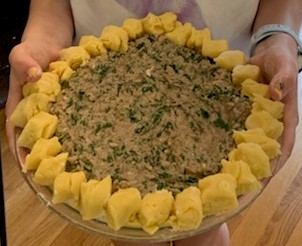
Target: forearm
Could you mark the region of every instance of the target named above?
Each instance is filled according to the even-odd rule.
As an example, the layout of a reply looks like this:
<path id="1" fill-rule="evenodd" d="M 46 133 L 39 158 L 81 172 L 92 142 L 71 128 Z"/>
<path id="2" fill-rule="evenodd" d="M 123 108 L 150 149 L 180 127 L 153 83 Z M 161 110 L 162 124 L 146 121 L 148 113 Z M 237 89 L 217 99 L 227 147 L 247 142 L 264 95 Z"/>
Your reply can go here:
<path id="1" fill-rule="evenodd" d="M 74 31 L 73 20 L 69 0 L 31 0 L 29 16 L 22 38 L 22 41 L 32 40 L 45 42 L 54 47 L 60 49 L 67 46 L 71 45 Z"/>
<path id="2" fill-rule="evenodd" d="M 255 32 L 261 27 L 268 24 L 281 24 L 286 25 L 290 27 L 297 33 L 299 33 L 301 27 L 302 17 L 302 0 L 260 0 L 257 14 L 254 23 L 253 27 L 252 32 Z M 261 45 L 265 48 L 275 45 L 281 45 L 285 43 L 287 44 L 287 47 L 293 55 L 297 55 L 297 45 L 294 39 L 290 35 L 283 33 L 279 33 L 281 34 L 271 36 L 260 43 L 264 43 L 267 45 Z M 257 50 L 258 44 L 256 48 Z"/>
<path id="3" fill-rule="evenodd" d="M 289 26 L 298 33 L 300 29 L 302 20 L 302 0 L 260 0 L 260 2 L 255 20 L 253 27 L 253 31 L 255 31 L 262 26 L 268 24 L 284 24 Z"/>

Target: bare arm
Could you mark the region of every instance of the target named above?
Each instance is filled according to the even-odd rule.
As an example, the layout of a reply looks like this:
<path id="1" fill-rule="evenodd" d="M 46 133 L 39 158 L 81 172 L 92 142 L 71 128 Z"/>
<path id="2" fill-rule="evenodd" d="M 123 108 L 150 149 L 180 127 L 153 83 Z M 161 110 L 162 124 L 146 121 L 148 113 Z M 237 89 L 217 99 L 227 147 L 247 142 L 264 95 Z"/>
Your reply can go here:
<path id="1" fill-rule="evenodd" d="M 285 24 L 289 26 L 298 33 L 300 29 L 302 18 L 302 0 L 261 0 L 259 6 L 256 18 L 254 23 L 253 30 L 255 31 L 263 25 L 268 24 Z"/>
<path id="2" fill-rule="evenodd" d="M 260 2 L 255 20 L 253 27 L 253 32 L 257 31 L 257 29 L 264 25 L 269 24 L 284 24 L 289 26 L 297 33 L 299 33 L 302 21 L 302 0 L 260 0 Z M 293 39 L 289 36 L 285 34 L 279 34 L 280 41 L 287 42 L 291 47 L 293 52 L 297 52 L 297 46 Z"/>
<path id="3" fill-rule="evenodd" d="M 70 45 L 72 41 L 74 30 L 73 24 L 73 20 L 69 0 L 31 0 L 29 18 L 24 32 L 22 38 L 22 42 L 30 40 L 42 40 L 59 49 Z"/>

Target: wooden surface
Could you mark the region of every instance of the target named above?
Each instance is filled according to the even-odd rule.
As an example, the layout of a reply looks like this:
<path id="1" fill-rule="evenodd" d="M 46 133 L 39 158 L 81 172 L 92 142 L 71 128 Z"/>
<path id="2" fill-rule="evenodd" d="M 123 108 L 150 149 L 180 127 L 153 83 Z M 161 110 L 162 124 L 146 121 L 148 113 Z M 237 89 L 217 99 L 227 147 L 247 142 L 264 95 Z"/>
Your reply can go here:
<path id="1" fill-rule="evenodd" d="M 297 140 L 292 154 L 286 165 L 271 181 L 264 191 L 252 205 L 239 215 L 229 221 L 228 223 L 231 235 L 231 246 L 297 246 L 302 245 L 302 154 L 302 126 L 301 122 L 297 129 Z M 109 239 L 101 237 L 95 234 L 91 234 L 76 227 L 68 223 L 44 206 L 33 193 L 21 175 L 16 163 L 8 148 L 4 130 L 4 110 L 0 111 L 2 139 L 2 150 L 4 181 L 5 192 L 8 242 L 8 246 L 19 246 L 62 245 L 67 246 L 72 245 L 84 245 L 113 246 Z M 300 120 L 302 116 L 302 89 L 302 85 L 299 90 Z M 302 79 L 300 74 L 300 85 Z"/>

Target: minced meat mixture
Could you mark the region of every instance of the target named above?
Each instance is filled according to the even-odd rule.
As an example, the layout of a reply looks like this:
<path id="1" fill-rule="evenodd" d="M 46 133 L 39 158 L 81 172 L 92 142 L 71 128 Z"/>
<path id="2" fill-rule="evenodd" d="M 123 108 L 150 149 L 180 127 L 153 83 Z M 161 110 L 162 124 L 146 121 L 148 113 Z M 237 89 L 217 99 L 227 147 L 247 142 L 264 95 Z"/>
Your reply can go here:
<path id="1" fill-rule="evenodd" d="M 162 36 L 158 38 L 146 35 L 129 43 L 129 48 L 126 54 L 111 51 L 100 57 L 92 58 L 88 64 L 79 68 L 71 79 L 62 83 L 62 93 L 51 107 L 51 112 L 59 117 L 59 125 L 56 133 L 63 147 L 69 154 L 66 170 L 71 172 L 82 170 L 86 172 L 88 179 L 101 179 L 108 175 L 112 176 L 114 191 L 119 188 L 136 187 L 144 194 L 159 189 L 168 189 L 175 194 L 191 185 L 196 185 L 199 178 L 219 172 L 221 159 L 226 157 L 235 144 L 232 137 L 233 129 L 243 129 L 245 119 L 250 113 L 251 106 L 248 98 L 241 96 L 239 87 L 235 87 L 231 81 L 231 73 L 215 65 L 211 59 L 205 58 L 193 50 L 174 44 Z"/>

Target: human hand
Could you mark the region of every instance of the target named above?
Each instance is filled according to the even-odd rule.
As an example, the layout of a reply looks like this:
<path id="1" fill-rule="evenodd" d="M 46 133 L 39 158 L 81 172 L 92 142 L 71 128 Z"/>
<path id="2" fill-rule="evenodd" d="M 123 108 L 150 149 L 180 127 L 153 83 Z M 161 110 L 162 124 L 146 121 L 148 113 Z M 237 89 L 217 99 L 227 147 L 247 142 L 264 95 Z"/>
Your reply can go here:
<path id="1" fill-rule="evenodd" d="M 15 150 L 14 149 L 14 145 L 13 126 L 9 120 L 10 116 L 18 103 L 22 98 L 22 87 L 25 83 L 29 82 L 34 82 L 38 80 L 41 76 L 43 70 L 45 70 L 50 62 L 58 58 L 59 54 L 59 49 L 49 47 L 51 46 L 43 41 L 35 40 L 28 40 L 17 45 L 12 49 L 9 56 L 10 68 L 10 76 L 9 78 L 10 82 L 9 87 L 8 97 L 6 105 L 6 129 L 7 137 L 11 151 Z"/>
<path id="2" fill-rule="evenodd" d="M 282 153 L 278 160 L 275 163 L 273 174 L 277 173 L 285 163 L 289 157 L 293 148 L 295 140 L 295 133 L 298 122 L 297 89 L 297 77 L 298 73 L 297 58 L 297 46 L 293 39 L 286 34 L 279 34 L 269 37 L 258 44 L 255 50 L 254 56 L 250 59 L 249 63 L 254 64 L 259 66 L 262 72 L 262 82 L 269 83 L 270 94 L 274 100 L 280 100 L 285 104 L 283 120 L 284 124 L 284 131 L 281 140 L 282 147 L 281 148 Z"/>

